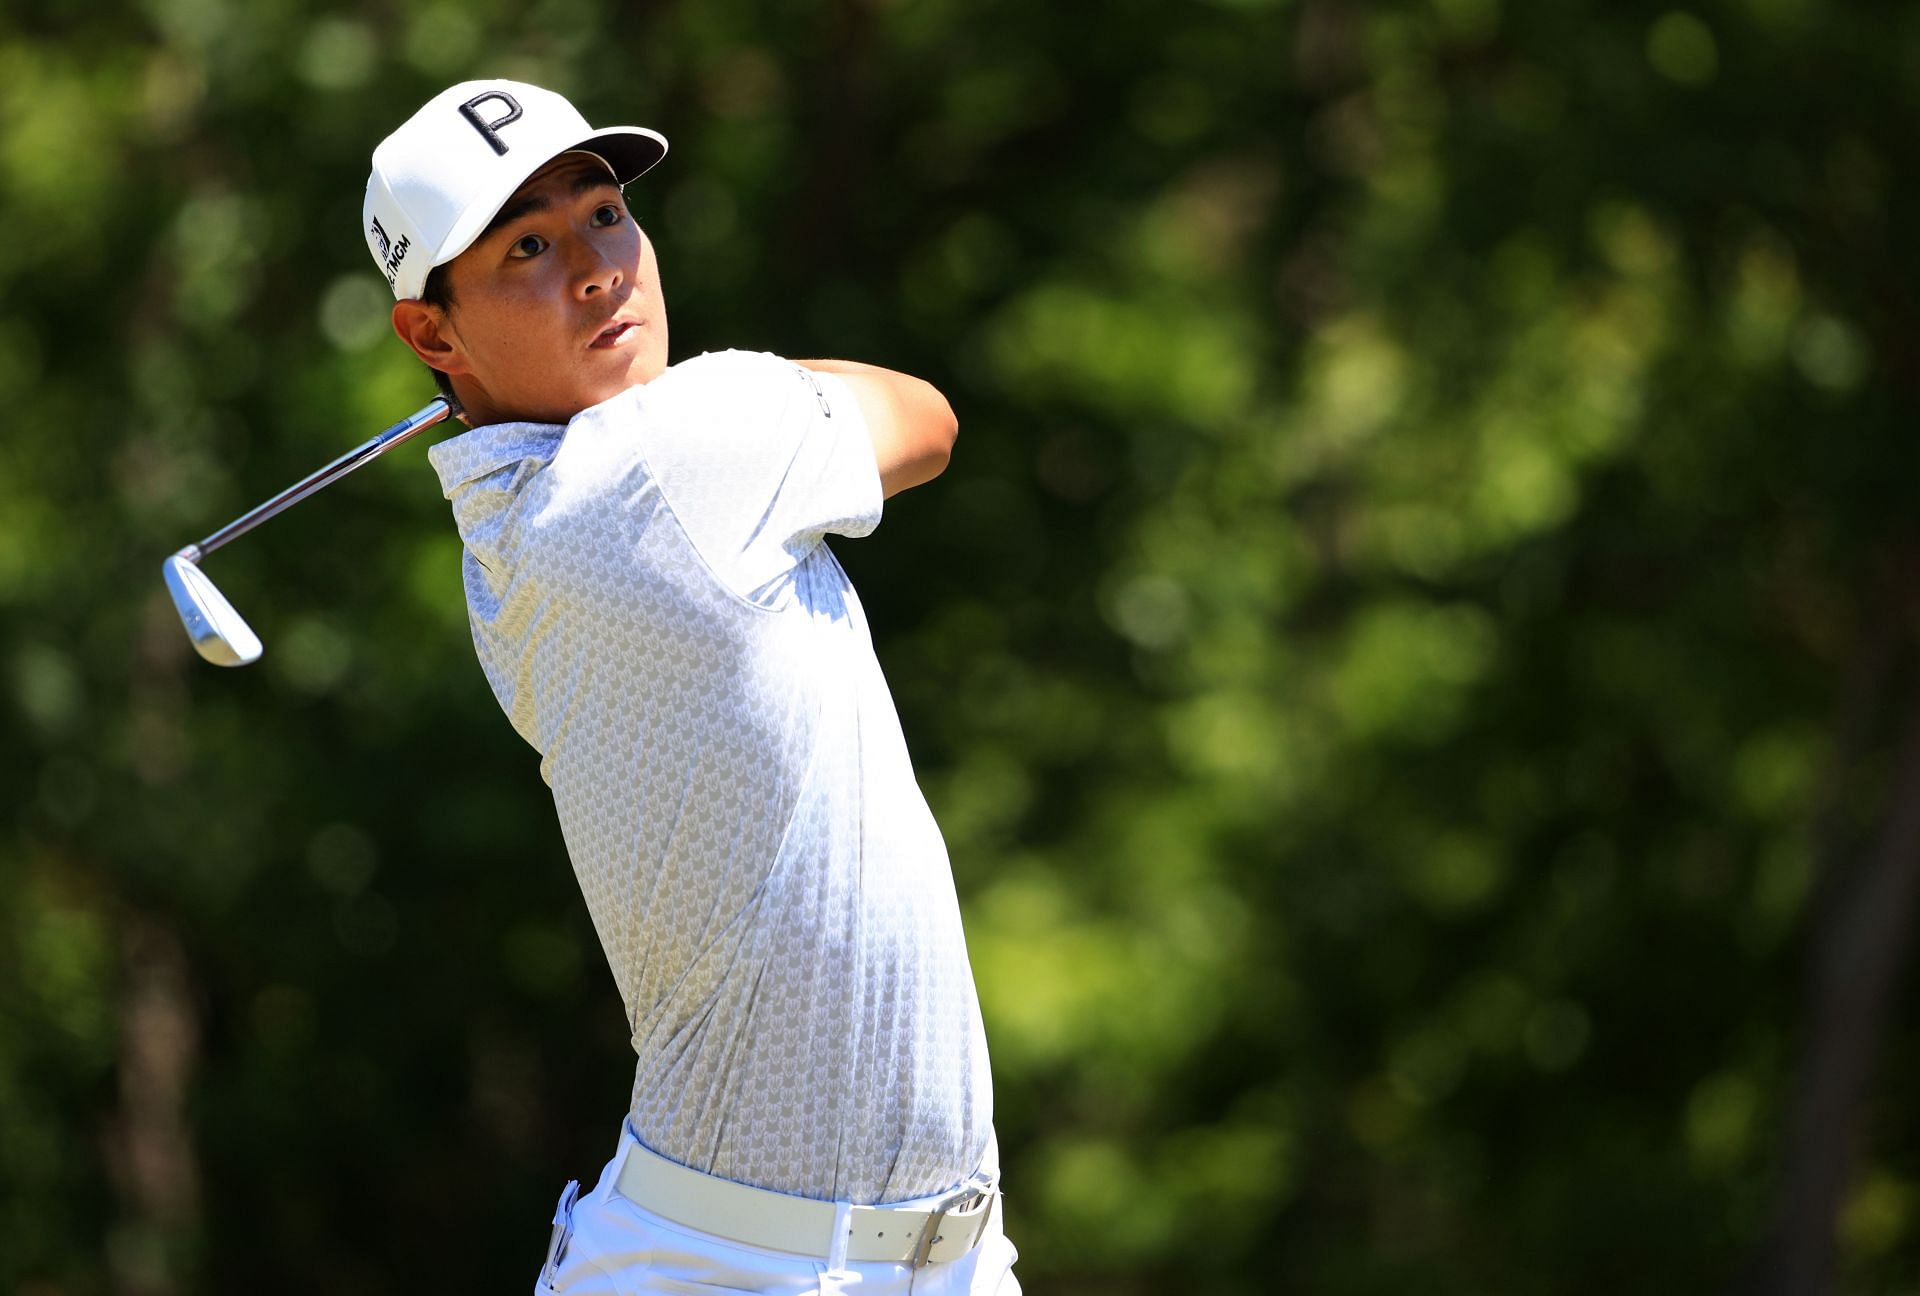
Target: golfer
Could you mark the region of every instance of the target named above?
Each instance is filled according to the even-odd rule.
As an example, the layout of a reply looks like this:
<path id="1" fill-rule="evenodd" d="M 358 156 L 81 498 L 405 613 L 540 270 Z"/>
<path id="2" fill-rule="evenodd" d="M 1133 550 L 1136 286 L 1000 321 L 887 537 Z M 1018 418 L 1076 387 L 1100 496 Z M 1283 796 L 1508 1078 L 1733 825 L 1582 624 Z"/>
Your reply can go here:
<path id="1" fill-rule="evenodd" d="M 590 1192 L 563 1191 L 536 1292 L 624 1293 L 656 1291 L 1018 1293 L 1014 1249 L 1002 1232 L 986 1045 L 945 846 L 916 782 L 858 598 L 824 538 L 867 536 L 881 520 L 882 500 L 941 473 L 957 429 L 949 403 L 927 382 L 871 365 L 729 351 L 668 364 L 668 324 L 654 248 L 628 208 L 621 188 L 662 159 L 667 141 L 642 127 L 592 128 L 561 95 L 515 81 L 460 83 L 436 96 L 375 149 L 362 223 L 369 248 L 394 293 L 393 328 L 458 401 L 468 428 L 429 451 L 464 544 L 464 584 L 479 664 L 512 725 L 539 753 L 578 882 L 623 999 L 638 1067 L 616 1151 Z"/>

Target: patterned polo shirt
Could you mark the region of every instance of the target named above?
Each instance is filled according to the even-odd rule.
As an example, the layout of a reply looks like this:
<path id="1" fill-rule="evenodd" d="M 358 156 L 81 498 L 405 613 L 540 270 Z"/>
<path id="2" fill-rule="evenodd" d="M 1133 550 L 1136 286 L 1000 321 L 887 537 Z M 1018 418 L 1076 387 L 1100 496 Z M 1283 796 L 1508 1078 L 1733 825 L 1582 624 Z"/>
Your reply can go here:
<path id="1" fill-rule="evenodd" d="M 464 583 L 475 647 L 488 683 L 515 729 L 539 752 L 576 876 L 626 1008 L 637 1065 L 629 1118 L 648 1147 L 702 1171 L 778 1191 L 865 1204 L 923 1196 L 958 1184 L 988 1155 L 992 1107 L 985 1041 L 946 849 L 917 783 L 857 595 L 823 537 L 868 535 L 881 519 L 882 493 L 869 433 L 848 386 L 773 355 L 728 351 L 686 361 L 561 425 L 510 423 L 472 429 L 429 450 L 464 544 Z"/>

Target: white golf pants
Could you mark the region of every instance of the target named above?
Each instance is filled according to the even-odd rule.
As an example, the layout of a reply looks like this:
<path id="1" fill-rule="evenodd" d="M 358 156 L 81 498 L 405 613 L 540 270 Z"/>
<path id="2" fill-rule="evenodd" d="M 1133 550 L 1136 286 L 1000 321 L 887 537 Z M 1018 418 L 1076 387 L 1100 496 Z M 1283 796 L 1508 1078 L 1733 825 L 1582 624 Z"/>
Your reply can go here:
<path id="1" fill-rule="evenodd" d="M 633 1137 L 623 1121 L 620 1147 L 591 1191 L 571 1201 L 574 1185 L 562 1196 L 547 1257 L 536 1282 L 535 1296 L 637 1296 L 642 1293 L 728 1292 L 775 1296 L 828 1296 L 842 1292 L 866 1296 L 1021 1296 L 1012 1268 L 1018 1252 L 1004 1234 L 997 1199 L 984 1235 L 973 1249 L 960 1258 L 915 1269 L 902 1263 L 849 1261 L 832 1271 L 824 1260 L 735 1243 L 664 1219 L 621 1195 L 614 1184 Z"/>

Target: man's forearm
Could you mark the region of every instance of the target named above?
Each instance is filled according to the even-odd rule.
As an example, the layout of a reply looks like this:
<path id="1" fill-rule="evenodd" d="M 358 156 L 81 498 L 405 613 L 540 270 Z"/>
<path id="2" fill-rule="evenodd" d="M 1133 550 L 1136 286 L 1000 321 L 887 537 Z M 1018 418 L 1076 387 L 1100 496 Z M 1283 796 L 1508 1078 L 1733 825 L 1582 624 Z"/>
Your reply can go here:
<path id="1" fill-rule="evenodd" d="M 835 359 L 796 359 L 792 362 L 815 371 L 843 374 L 867 374 L 874 375 L 891 374 L 895 372 L 878 366 L 854 361 Z"/>

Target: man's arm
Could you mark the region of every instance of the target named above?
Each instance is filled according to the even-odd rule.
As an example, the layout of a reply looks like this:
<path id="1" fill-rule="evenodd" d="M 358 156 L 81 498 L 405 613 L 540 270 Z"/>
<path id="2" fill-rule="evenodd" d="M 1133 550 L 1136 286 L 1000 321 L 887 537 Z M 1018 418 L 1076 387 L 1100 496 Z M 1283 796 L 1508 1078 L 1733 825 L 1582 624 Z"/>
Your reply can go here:
<path id="1" fill-rule="evenodd" d="M 859 362 L 825 359 L 807 359 L 793 361 L 806 368 L 839 376 L 854 394 L 870 431 L 885 498 L 937 477 L 946 468 L 957 433 L 957 419 L 947 399 L 929 383 L 906 374 Z"/>

